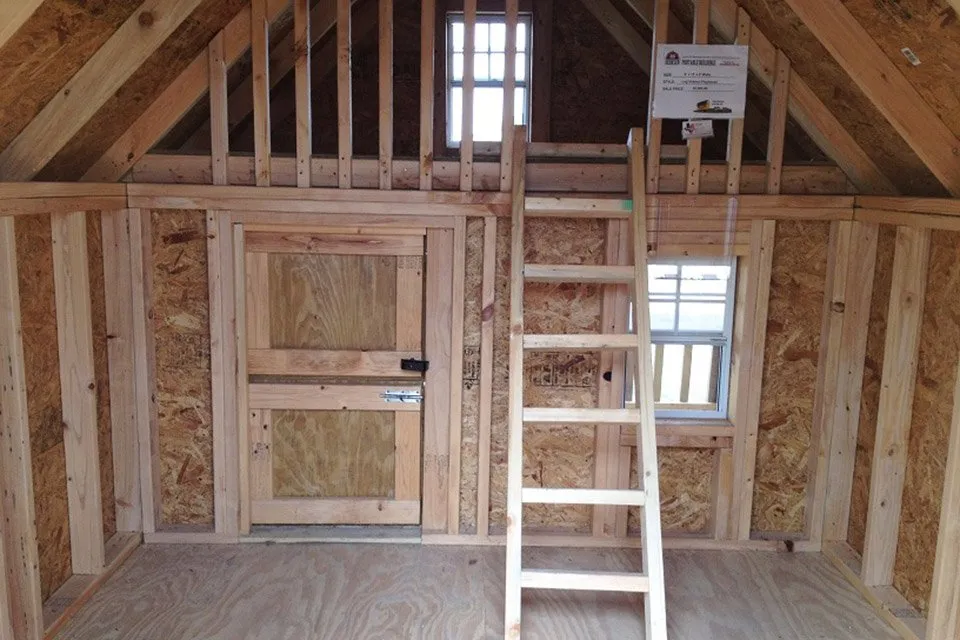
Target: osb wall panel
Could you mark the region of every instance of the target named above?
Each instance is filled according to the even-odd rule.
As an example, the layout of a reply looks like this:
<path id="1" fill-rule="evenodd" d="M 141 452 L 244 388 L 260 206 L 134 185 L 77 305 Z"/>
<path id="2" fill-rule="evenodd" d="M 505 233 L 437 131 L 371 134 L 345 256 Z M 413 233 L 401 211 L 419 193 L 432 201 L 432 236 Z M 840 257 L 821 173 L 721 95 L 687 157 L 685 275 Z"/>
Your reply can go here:
<path id="1" fill-rule="evenodd" d="M 112 432 L 110 405 L 107 347 L 106 309 L 100 212 L 94 211 L 87 214 L 87 238 L 91 296 L 94 362 L 97 398 L 97 415 L 101 489 L 104 534 L 106 540 L 116 531 L 116 507 L 114 490 Z"/>
<path id="2" fill-rule="evenodd" d="M 771 281 L 762 384 L 752 529 L 761 532 L 799 533 L 803 530 L 805 499 L 816 381 L 829 234 L 829 222 L 785 221 L 777 224 Z"/>
<path id="3" fill-rule="evenodd" d="M 482 309 L 482 285 L 484 220 L 479 218 L 472 218 L 467 221 L 466 237 L 464 312 L 463 369 L 460 500 L 460 533 L 476 533 L 478 468 L 478 437 L 480 398 L 479 380 Z"/>
<path id="4" fill-rule="evenodd" d="M 895 567 L 894 585 L 908 600 L 922 611 L 926 611 L 931 587 L 953 404 L 953 395 L 960 344 L 960 233 L 941 231 L 933 234 L 921 332 L 918 368 L 909 439 L 903 501 Z"/>
<path id="5" fill-rule="evenodd" d="M 272 442 L 274 497 L 393 497 L 395 460 L 394 449 L 394 413 L 371 411 L 274 411 Z"/>
<path id="6" fill-rule="evenodd" d="M 49 214 L 17 217 L 15 223 L 19 287 L 31 452 L 42 596 L 45 600 L 72 575 L 61 395 L 52 247 L 51 220 Z"/>
<path id="7" fill-rule="evenodd" d="M 665 532 L 680 533 L 707 533 L 712 511 L 712 487 L 714 464 L 714 451 L 705 449 L 658 448 L 661 501 L 661 520 Z M 632 535 L 640 535 L 641 517 L 639 508 L 630 508 L 628 516 L 628 532 Z M 637 449 L 631 451 L 631 487 L 639 488 L 637 472 Z"/>
<path id="8" fill-rule="evenodd" d="M 853 548 L 863 554 L 873 451 L 874 447 L 883 362 L 896 233 L 896 226 L 882 225 L 879 232 L 875 272 L 868 327 L 868 334 L 861 392 L 861 401 L 848 532 L 847 540 Z"/>
<path id="9" fill-rule="evenodd" d="M 152 212 L 154 288 L 153 293 L 157 388 L 159 412 L 160 469 L 162 501 L 162 522 L 170 524 L 211 524 L 213 520 L 213 484 L 211 383 L 205 213 L 200 211 L 165 210 Z"/>

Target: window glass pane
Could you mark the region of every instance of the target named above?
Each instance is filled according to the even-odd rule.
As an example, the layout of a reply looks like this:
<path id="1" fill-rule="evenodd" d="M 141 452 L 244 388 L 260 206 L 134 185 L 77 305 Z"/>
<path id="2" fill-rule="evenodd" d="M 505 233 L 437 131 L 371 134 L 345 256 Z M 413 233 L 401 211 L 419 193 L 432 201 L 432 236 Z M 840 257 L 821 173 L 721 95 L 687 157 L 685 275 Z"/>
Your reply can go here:
<path id="1" fill-rule="evenodd" d="M 682 270 L 681 294 L 711 294 L 725 299 L 727 291 L 727 286 L 730 275 L 730 267 L 726 265 L 683 265 Z"/>
<path id="2" fill-rule="evenodd" d="M 518 86 L 515 90 L 514 119 L 514 124 L 517 125 L 526 124 L 526 89 Z"/>
<path id="3" fill-rule="evenodd" d="M 464 57 L 462 53 L 455 53 L 452 57 L 452 78 L 456 81 L 462 81 L 463 77 L 463 73 Z"/>
<path id="4" fill-rule="evenodd" d="M 649 292 L 652 294 L 661 293 L 674 295 L 676 288 L 676 281 L 678 269 L 677 265 L 648 264 L 648 280 Z"/>
<path id="5" fill-rule="evenodd" d="M 463 110 L 462 97 L 463 93 L 461 87 L 454 87 L 450 89 L 450 103 L 449 120 L 450 138 L 452 142 L 460 142 L 462 135 L 462 130 Z"/>
<path id="6" fill-rule="evenodd" d="M 464 26 L 462 22 L 458 21 L 452 23 L 452 41 L 453 51 L 463 52 L 464 47 Z"/>
<path id="7" fill-rule="evenodd" d="M 504 23 L 500 22 L 490 24 L 490 51 L 503 52 L 505 51 L 506 38 L 506 27 Z"/>
<path id="8" fill-rule="evenodd" d="M 474 92 L 474 110 L 473 114 L 474 140 L 483 142 L 492 141 L 500 141 L 502 137 L 503 88 L 477 87 Z"/>
<path id="9" fill-rule="evenodd" d="M 680 403 L 680 394 L 683 371 L 683 359 L 684 345 L 672 344 L 663 345 L 663 364 L 661 378 L 661 384 L 660 403 Z"/>
<path id="10" fill-rule="evenodd" d="M 476 54 L 474 61 L 474 79 L 483 81 L 489 79 L 489 58 L 487 54 Z"/>
<path id="11" fill-rule="evenodd" d="M 476 28 L 475 51 L 482 52 L 487 52 L 489 49 L 489 23 L 477 23 Z"/>
<path id="12" fill-rule="evenodd" d="M 692 345 L 692 352 L 688 402 L 698 404 L 707 404 L 715 401 L 716 394 L 714 386 L 716 382 L 714 363 L 720 356 L 720 349 L 711 345 Z M 710 385 L 712 380 L 714 385 Z"/>
<path id="13" fill-rule="evenodd" d="M 517 26 L 517 30 L 516 34 L 517 38 L 517 51 L 526 51 L 527 35 L 527 24 L 523 22 L 519 22 Z"/>
<path id="14" fill-rule="evenodd" d="M 676 305 L 671 302 L 667 303 L 661 302 L 650 302 L 651 327 L 652 331 L 673 331 L 675 321 Z"/>
<path id="15" fill-rule="evenodd" d="M 492 54 L 490 57 L 490 79 L 494 80 L 503 81 L 504 77 L 505 59 L 505 55 L 501 53 L 497 54 Z"/>
<path id="16" fill-rule="evenodd" d="M 525 81 L 526 79 L 527 62 L 526 61 L 526 54 L 518 53 L 516 57 L 516 81 Z"/>
<path id="17" fill-rule="evenodd" d="M 697 302 L 681 302 L 679 306 L 679 329 L 683 331 L 706 332 L 723 332 L 725 319 L 725 305 L 721 303 Z"/>

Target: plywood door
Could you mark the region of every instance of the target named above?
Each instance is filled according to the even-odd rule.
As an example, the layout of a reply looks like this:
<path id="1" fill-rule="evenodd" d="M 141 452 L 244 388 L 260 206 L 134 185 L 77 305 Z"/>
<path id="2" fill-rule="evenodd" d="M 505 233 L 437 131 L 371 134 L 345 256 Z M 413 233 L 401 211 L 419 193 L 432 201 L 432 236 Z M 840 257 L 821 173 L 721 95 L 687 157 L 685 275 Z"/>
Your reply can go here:
<path id="1" fill-rule="evenodd" d="M 388 403 L 381 395 L 388 391 L 420 391 L 423 374 L 400 369 L 401 359 L 422 357 L 423 262 L 424 236 L 422 230 L 403 230 L 387 235 L 367 235 L 362 228 L 246 232 L 247 324 L 250 423 L 250 511 L 253 524 L 419 524 L 420 518 L 421 403 Z"/>

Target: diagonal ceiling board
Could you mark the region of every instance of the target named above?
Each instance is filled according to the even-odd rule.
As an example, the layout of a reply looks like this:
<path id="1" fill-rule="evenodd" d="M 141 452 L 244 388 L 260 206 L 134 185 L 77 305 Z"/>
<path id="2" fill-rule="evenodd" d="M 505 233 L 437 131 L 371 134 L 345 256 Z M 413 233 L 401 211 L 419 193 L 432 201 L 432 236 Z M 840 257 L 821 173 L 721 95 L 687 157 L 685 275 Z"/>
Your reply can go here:
<path id="1" fill-rule="evenodd" d="M 839 121 L 820 100 L 798 73 L 791 75 L 789 112 L 819 147 L 833 159 L 860 192 L 876 194 L 892 194 L 897 192 L 896 188 Z M 773 86 L 773 74 L 776 64 L 776 49 L 754 22 L 751 38 L 750 57 L 750 68 L 768 89 Z M 734 41 L 736 30 L 738 5 L 736 0 L 713 0 L 711 4 L 711 23 L 727 40 Z"/>
<path id="2" fill-rule="evenodd" d="M 164 91 L 133 124 L 82 177 L 81 181 L 112 182 L 120 180 L 127 171 L 162 138 L 195 103 L 202 98 L 209 87 L 208 60 L 207 51 L 202 51 L 193 61 Z M 228 67 L 237 61 L 250 46 L 250 9 L 248 5 L 238 13 L 223 30 L 225 60 Z M 286 0 L 270 0 L 267 7 L 268 19 L 274 21 L 286 7 Z"/>
<path id="3" fill-rule="evenodd" d="M 785 0 L 788 4 L 866 95 L 953 196 L 960 196 L 960 142 L 939 118 L 847 9 L 837 0 Z"/>
<path id="4" fill-rule="evenodd" d="M 0 47 L 2 47 L 19 29 L 30 17 L 38 7 L 42 4 L 44 0 L 8 0 L 0 2 Z"/>
<path id="5" fill-rule="evenodd" d="M 201 0 L 147 0 L 115 33 L 43 109 L 0 155 L 0 179 L 11 181 L 24 181 L 33 178 L 147 59 L 199 4 Z"/>

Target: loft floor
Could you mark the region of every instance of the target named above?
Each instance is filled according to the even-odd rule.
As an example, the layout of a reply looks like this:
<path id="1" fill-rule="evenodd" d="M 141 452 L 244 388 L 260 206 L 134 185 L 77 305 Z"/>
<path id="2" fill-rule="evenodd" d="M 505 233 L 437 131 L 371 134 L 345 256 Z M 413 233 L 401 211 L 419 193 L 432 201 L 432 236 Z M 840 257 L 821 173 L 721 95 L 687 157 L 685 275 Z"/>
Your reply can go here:
<path id="1" fill-rule="evenodd" d="M 243 545 L 153 545 L 140 548 L 56 637 L 64 640 L 325 639 L 502 639 L 503 548 L 492 547 L 447 547 L 381 544 L 247 544 Z M 720 551 L 666 551 L 668 624 L 672 640 L 883 640 L 899 638 L 822 555 Z M 640 596 L 527 590 L 524 595 L 524 638 L 565 639 L 643 638 Z M 636 568 L 637 550 L 527 549 L 524 558 L 526 566 L 624 570 Z"/>

